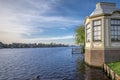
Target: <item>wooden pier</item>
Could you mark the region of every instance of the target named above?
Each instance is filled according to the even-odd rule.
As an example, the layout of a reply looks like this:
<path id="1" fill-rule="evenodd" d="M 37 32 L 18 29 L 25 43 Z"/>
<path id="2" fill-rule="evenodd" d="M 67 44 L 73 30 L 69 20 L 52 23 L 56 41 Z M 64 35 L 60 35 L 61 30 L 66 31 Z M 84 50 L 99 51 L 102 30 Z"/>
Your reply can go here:
<path id="1" fill-rule="evenodd" d="M 80 48 L 72 48 L 72 54 L 76 53 L 80 53 Z"/>

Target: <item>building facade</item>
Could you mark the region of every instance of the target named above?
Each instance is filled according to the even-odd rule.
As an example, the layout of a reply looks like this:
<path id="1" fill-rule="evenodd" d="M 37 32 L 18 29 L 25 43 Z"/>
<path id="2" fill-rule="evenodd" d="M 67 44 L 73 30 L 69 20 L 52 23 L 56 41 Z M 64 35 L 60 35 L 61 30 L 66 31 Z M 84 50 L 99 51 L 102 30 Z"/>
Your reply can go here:
<path id="1" fill-rule="evenodd" d="M 116 5 L 115 3 L 101 2 L 96 4 L 96 9 L 92 12 L 90 16 L 86 17 L 85 22 L 84 20 L 85 28 L 85 37 L 86 35 L 85 40 L 85 62 L 90 65 L 92 66 L 101 67 L 102 67 L 104 63 L 114 62 L 116 61 L 120 61 L 120 9 L 118 9 L 117 10 Z"/>

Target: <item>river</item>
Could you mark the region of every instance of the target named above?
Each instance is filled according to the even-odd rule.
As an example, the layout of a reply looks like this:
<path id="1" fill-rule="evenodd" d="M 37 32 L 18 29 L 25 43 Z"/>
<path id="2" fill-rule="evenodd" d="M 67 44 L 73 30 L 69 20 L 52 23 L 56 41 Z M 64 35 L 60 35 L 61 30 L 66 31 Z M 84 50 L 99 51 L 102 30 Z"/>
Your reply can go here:
<path id="1" fill-rule="evenodd" d="M 57 47 L 55 48 L 30 48 L 12 49 L 0 49 L 0 80 L 31 80 L 37 76 L 39 75 L 41 79 L 42 80 L 110 80 L 103 74 L 102 70 L 89 67 L 83 63 L 83 58 L 82 54 L 72 54 L 71 51 L 71 47 Z"/>

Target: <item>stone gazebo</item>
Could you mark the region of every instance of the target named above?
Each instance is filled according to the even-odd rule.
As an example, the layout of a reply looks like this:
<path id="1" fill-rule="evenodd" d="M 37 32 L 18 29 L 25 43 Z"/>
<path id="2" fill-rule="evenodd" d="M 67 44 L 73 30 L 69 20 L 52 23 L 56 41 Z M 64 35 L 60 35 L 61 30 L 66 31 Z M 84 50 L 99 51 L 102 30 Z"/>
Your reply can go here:
<path id="1" fill-rule="evenodd" d="M 94 10 L 90 16 L 86 17 L 85 22 L 84 20 L 85 28 L 85 35 L 86 37 L 85 42 L 86 40 L 85 45 L 85 62 L 90 65 L 92 66 L 101 67 L 102 67 L 104 63 L 114 62 L 116 61 L 120 61 L 120 9 L 116 8 L 116 4 L 115 3 L 101 2 L 96 4 L 96 9 Z"/>

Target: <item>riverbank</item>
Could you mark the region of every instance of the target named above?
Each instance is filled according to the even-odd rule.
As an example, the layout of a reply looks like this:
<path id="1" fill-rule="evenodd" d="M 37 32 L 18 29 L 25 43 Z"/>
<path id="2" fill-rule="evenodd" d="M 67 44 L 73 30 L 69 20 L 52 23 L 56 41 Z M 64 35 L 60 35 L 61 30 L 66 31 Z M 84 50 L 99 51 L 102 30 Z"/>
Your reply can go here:
<path id="1" fill-rule="evenodd" d="M 109 63 L 108 66 L 116 73 L 120 76 L 120 62 L 112 62 L 114 63 Z"/>
<path id="2" fill-rule="evenodd" d="M 103 69 L 106 74 L 107 72 L 107 76 L 111 78 L 113 80 L 120 80 L 120 62 L 114 62 L 112 63 L 104 64 L 104 65 Z"/>

